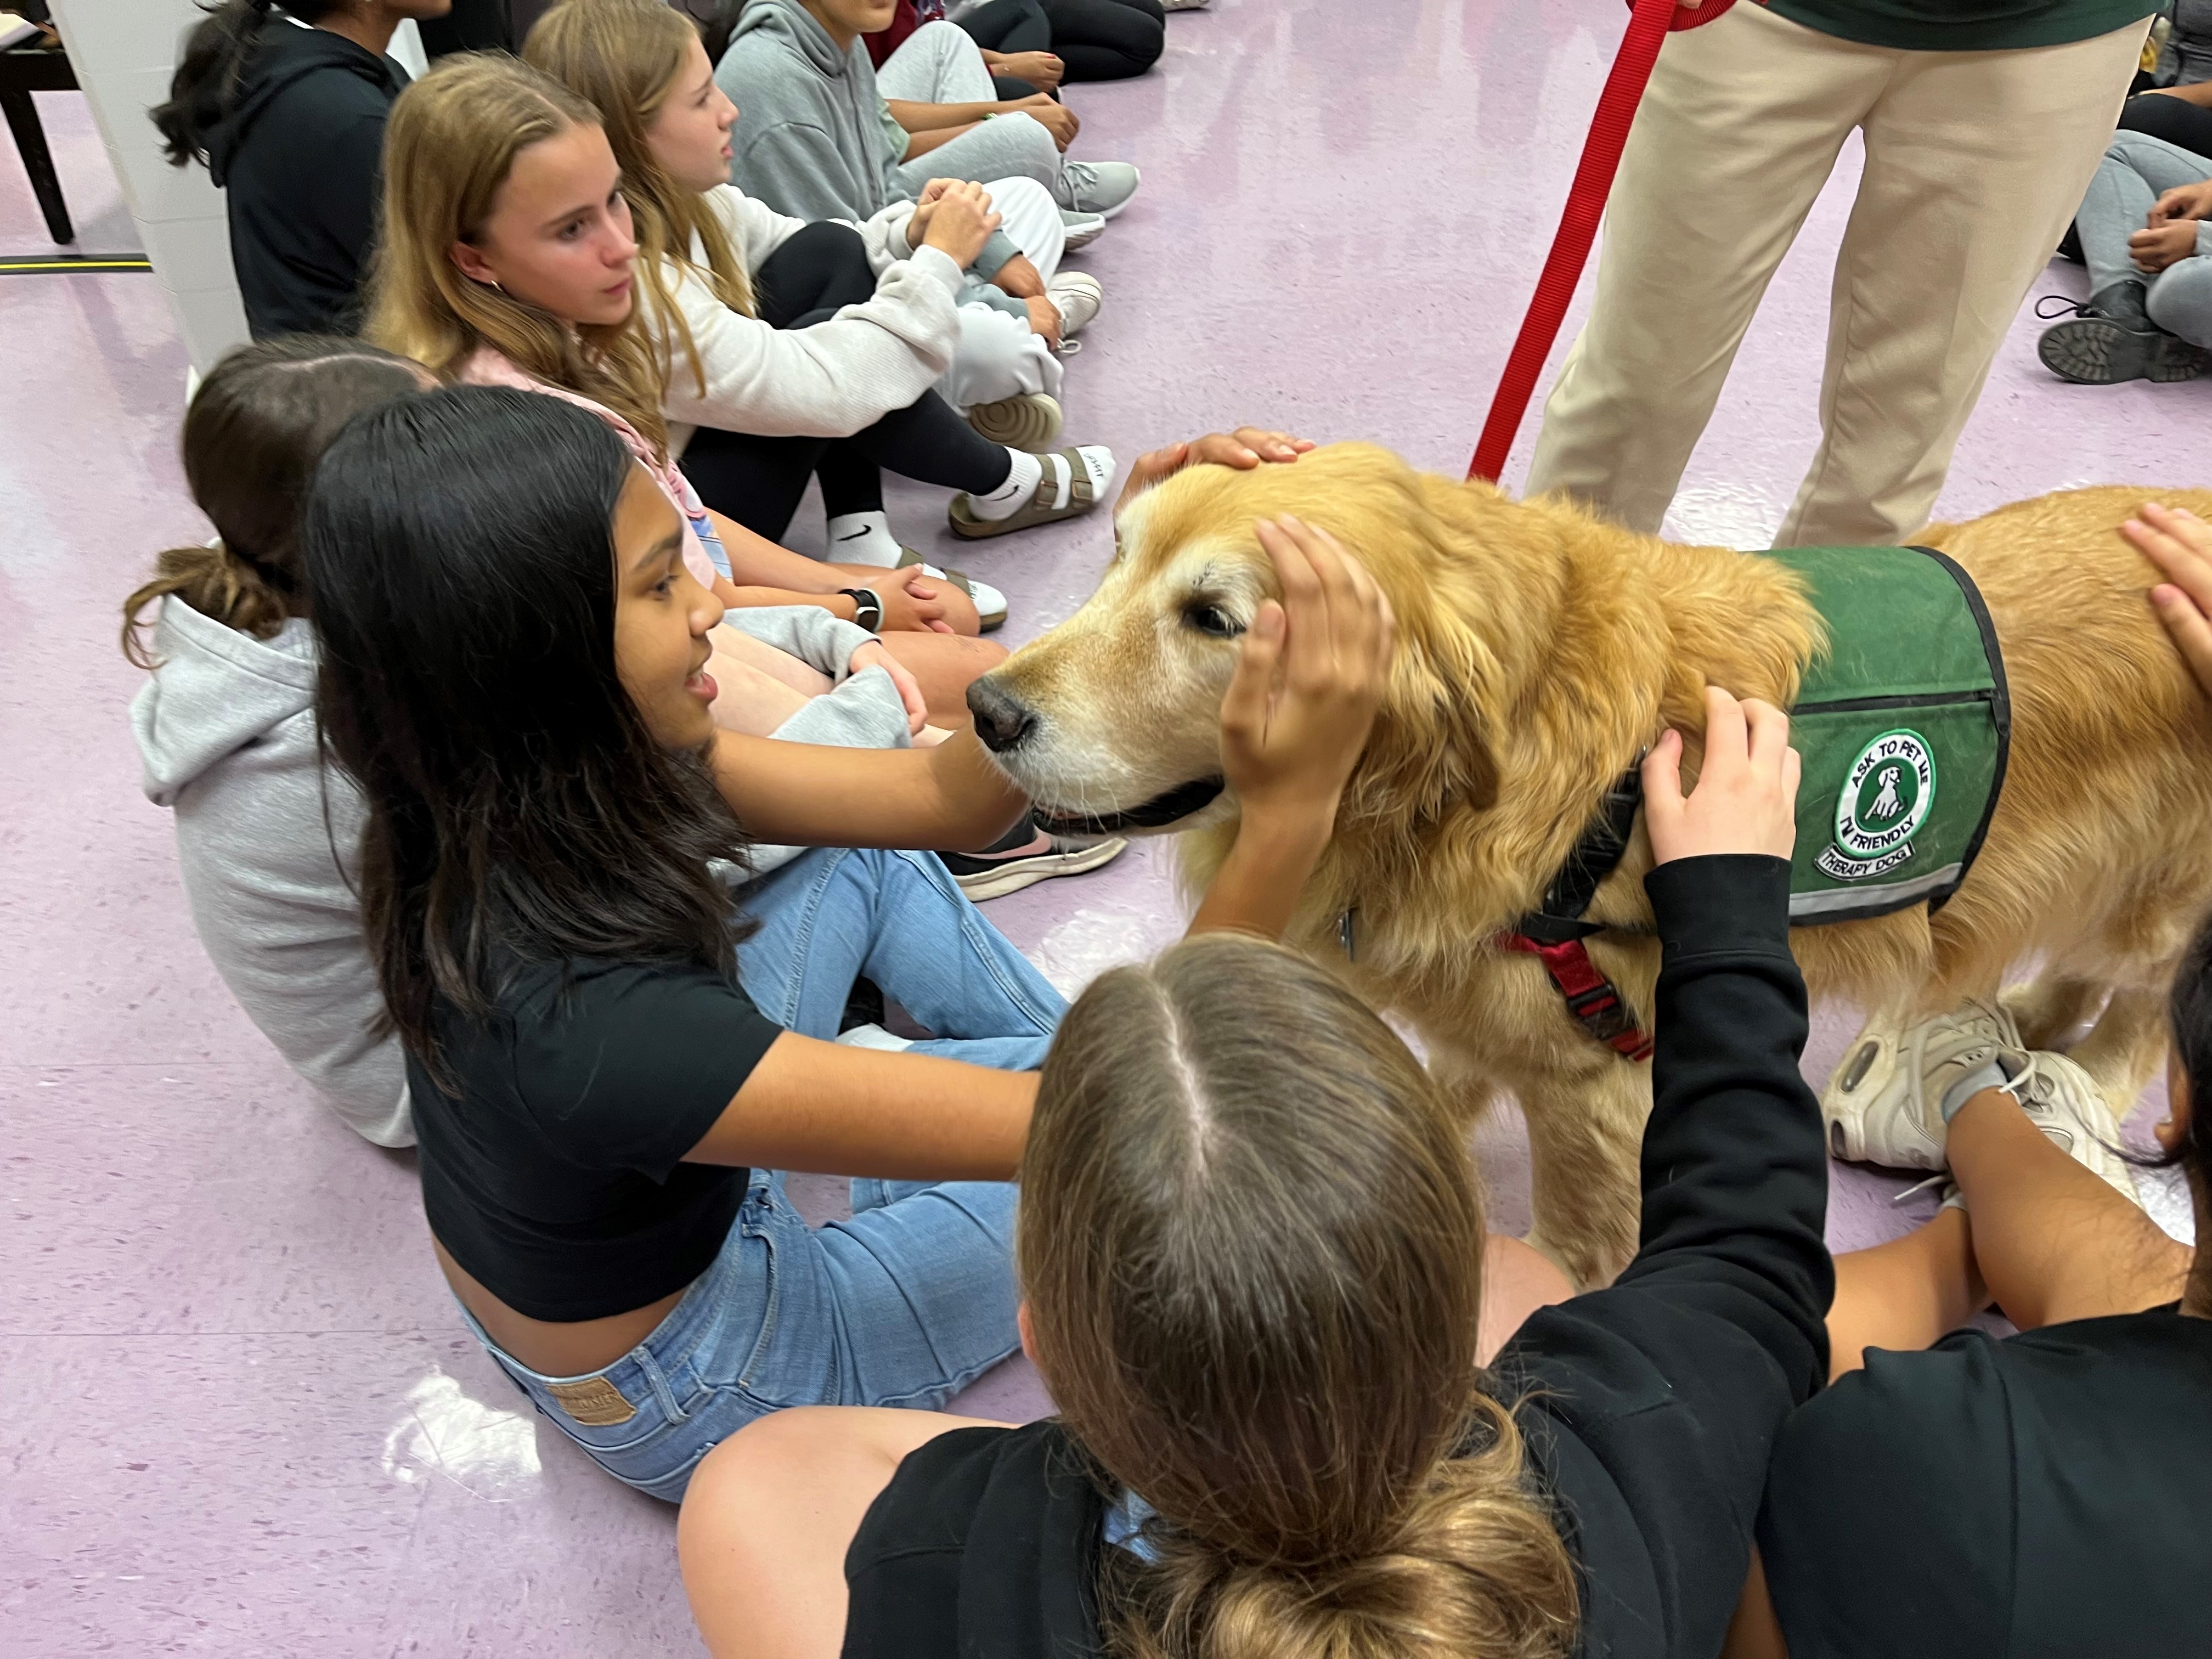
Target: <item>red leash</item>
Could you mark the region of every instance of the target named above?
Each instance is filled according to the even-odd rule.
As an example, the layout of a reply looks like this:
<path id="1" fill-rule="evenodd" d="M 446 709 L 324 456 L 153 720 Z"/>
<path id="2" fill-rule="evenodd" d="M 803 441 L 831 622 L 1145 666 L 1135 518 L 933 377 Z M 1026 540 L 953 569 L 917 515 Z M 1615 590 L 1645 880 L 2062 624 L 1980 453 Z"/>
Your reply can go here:
<path id="1" fill-rule="evenodd" d="M 1528 309 L 1494 396 L 1468 477 L 1494 483 L 1501 473 L 1543 365 L 1553 344 L 1589 253 L 1633 118 L 1667 33 L 1701 26 L 1724 13 L 1735 0 L 1707 0 L 1692 9 L 1669 0 L 1632 0 L 1632 16 L 1600 100 L 1561 221 Z"/>

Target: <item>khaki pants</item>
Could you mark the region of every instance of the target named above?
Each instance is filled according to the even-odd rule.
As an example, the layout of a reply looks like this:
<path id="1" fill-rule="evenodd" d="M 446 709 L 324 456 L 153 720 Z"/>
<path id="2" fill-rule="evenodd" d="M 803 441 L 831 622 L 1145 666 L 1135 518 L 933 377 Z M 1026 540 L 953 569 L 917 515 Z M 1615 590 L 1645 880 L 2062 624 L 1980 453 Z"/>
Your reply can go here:
<path id="1" fill-rule="evenodd" d="M 1864 130 L 1865 167 L 1834 273 L 1819 449 L 1775 545 L 1896 544 L 1925 524 L 1995 354 L 2029 285 L 2050 258 L 2109 142 L 2148 25 L 2146 21 L 2076 44 L 2009 52 L 1934 52 L 1873 47 L 1818 33 L 1745 0 L 1711 25 L 1669 36 L 1638 116 L 1610 198 L 1593 310 L 1547 404 L 1527 492 L 1565 491 L 1637 532 L 1656 532 L 1764 292 L 1854 127 Z"/>

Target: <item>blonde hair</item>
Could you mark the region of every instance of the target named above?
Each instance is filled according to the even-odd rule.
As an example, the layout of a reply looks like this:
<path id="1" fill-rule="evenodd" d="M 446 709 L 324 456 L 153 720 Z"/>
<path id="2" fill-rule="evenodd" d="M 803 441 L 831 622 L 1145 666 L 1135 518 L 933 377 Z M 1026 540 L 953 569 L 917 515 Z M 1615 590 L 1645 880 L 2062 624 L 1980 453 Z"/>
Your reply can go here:
<path id="1" fill-rule="evenodd" d="M 1304 958 L 1249 937 L 1216 933 L 1099 978 L 1066 1015 L 1044 1069 L 1021 1173 L 1018 1261 L 1039 1364 L 1067 1425 L 1109 1489 L 1130 1487 L 1158 1511 L 1145 1530 L 1152 1559 L 1104 1549 L 1100 1593 L 1109 1652 L 1138 1659 L 1547 1659 L 1570 1650 L 1577 1617 L 1574 1568 L 1546 1504 L 1526 1484 L 1522 1442 L 1510 1411 L 1480 1391 L 1475 1355 L 1484 1226 L 1471 1160 L 1429 1075 L 1392 1031 L 1341 985 Z"/>
<path id="2" fill-rule="evenodd" d="M 630 423 L 659 452 L 665 448 L 662 371 L 635 306 L 620 325 L 574 326 L 500 289 L 465 277 L 449 255 L 453 244 L 477 240 L 520 151 L 576 127 L 603 125 L 598 109 L 558 82 L 502 53 L 470 53 L 442 58 L 394 101 L 386 131 L 380 248 L 375 260 L 368 337 L 422 362 L 442 380 L 452 380 L 475 351 L 488 345 L 526 374 L 597 401 Z"/>
<path id="3" fill-rule="evenodd" d="M 663 0 L 564 0 L 532 27 L 524 48 L 525 61 L 596 106 L 622 173 L 640 248 L 640 290 L 666 338 L 659 346 L 665 373 L 672 374 L 678 343 L 703 398 L 706 389 L 704 368 L 690 330 L 668 286 L 663 260 L 700 276 L 721 303 L 748 317 L 755 313 L 749 276 L 720 216 L 710 209 L 704 196 L 678 187 L 654 156 L 647 134 L 698 36 L 693 23 Z M 690 256 L 695 237 L 707 255 L 703 266 Z"/>
<path id="4" fill-rule="evenodd" d="M 171 594 L 216 623 L 263 639 L 275 635 L 289 617 L 310 614 L 310 604 L 298 571 L 298 521 L 303 501 L 319 457 L 342 427 L 361 410 L 420 390 L 422 369 L 404 359 L 349 337 L 294 335 L 239 348 L 220 361 L 200 384 L 186 412 L 179 446 L 191 495 L 219 532 L 216 543 L 173 548 L 159 554 L 155 576 L 124 601 L 121 645 L 125 658 L 141 669 L 158 666 L 144 640 L 145 609 Z"/>

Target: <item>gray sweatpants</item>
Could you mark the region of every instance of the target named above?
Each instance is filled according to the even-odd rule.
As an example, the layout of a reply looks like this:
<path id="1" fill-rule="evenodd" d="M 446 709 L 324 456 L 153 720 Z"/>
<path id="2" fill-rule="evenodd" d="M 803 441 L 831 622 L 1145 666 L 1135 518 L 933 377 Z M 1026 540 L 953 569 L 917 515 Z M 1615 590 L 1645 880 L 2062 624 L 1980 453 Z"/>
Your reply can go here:
<path id="1" fill-rule="evenodd" d="M 2148 314 L 2159 326 L 2196 345 L 2212 347 L 2212 220 L 2197 223 L 2196 253 L 2148 277 L 2136 268 L 2129 253 L 2128 239 L 2134 231 L 2143 228 L 2153 204 L 2166 190 L 2212 179 L 2212 161 L 2148 134 L 2124 131 L 2117 132 L 2087 190 L 2076 220 L 2093 295 L 2118 282 L 2131 279 L 2147 283 Z"/>
<path id="2" fill-rule="evenodd" d="M 932 178 L 959 179 L 984 184 L 1014 177 L 1030 177 L 1057 196 L 1062 159 L 1049 131 L 1026 113 L 997 117 L 899 167 L 898 179 L 908 194 L 918 195 Z M 926 103 L 995 102 L 999 94 L 974 39 L 954 23 L 939 21 L 923 24 L 898 47 L 877 73 L 878 89 L 886 100 Z"/>

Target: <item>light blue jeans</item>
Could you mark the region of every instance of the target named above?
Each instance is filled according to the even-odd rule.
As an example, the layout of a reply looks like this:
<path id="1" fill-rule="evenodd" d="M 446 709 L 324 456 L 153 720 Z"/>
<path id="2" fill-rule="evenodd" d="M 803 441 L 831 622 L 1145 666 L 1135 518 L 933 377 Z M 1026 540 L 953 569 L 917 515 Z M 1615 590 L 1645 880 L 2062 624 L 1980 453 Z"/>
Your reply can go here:
<path id="1" fill-rule="evenodd" d="M 2146 133 L 2117 131 L 2075 217 L 2093 295 L 2124 279 L 2146 284 L 2146 309 L 2156 325 L 2197 346 L 2212 346 L 2212 221 L 2197 224 L 2196 253 L 2148 277 L 2135 268 L 2127 242 L 2131 233 L 2144 228 L 2152 204 L 2168 190 L 2212 178 L 2212 160 Z"/>
<path id="2" fill-rule="evenodd" d="M 811 1228 L 786 1198 L 781 1173 L 759 1170 L 717 1259 L 643 1343 L 605 1370 L 573 1378 L 540 1376 L 500 1352 L 472 1319 L 477 1337 L 546 1417 L 616 1477 L 655 1497 L 678 1502 L 698 1462 L 718 1443 L 753 1419 L 787 1406 L 830 1404 L 937 1407 L 1018 1347 L 1012 1250 L 1016 1191 L 1009 1183 L 853 1181 L 851 1219 Z M 763 1013 L 792 1030 L 819 1038 L 835 1036 L 854 976 L 864 974 L 938 1036 L 912 1049 L 1012 1070 L 1038 1067 L 1065 1005 L 1050 984 L 973 908 L 933 854 L 816 848 L 743 890 L 738 905 L 760 926 L 738 951 L 743 982 Z"/>

